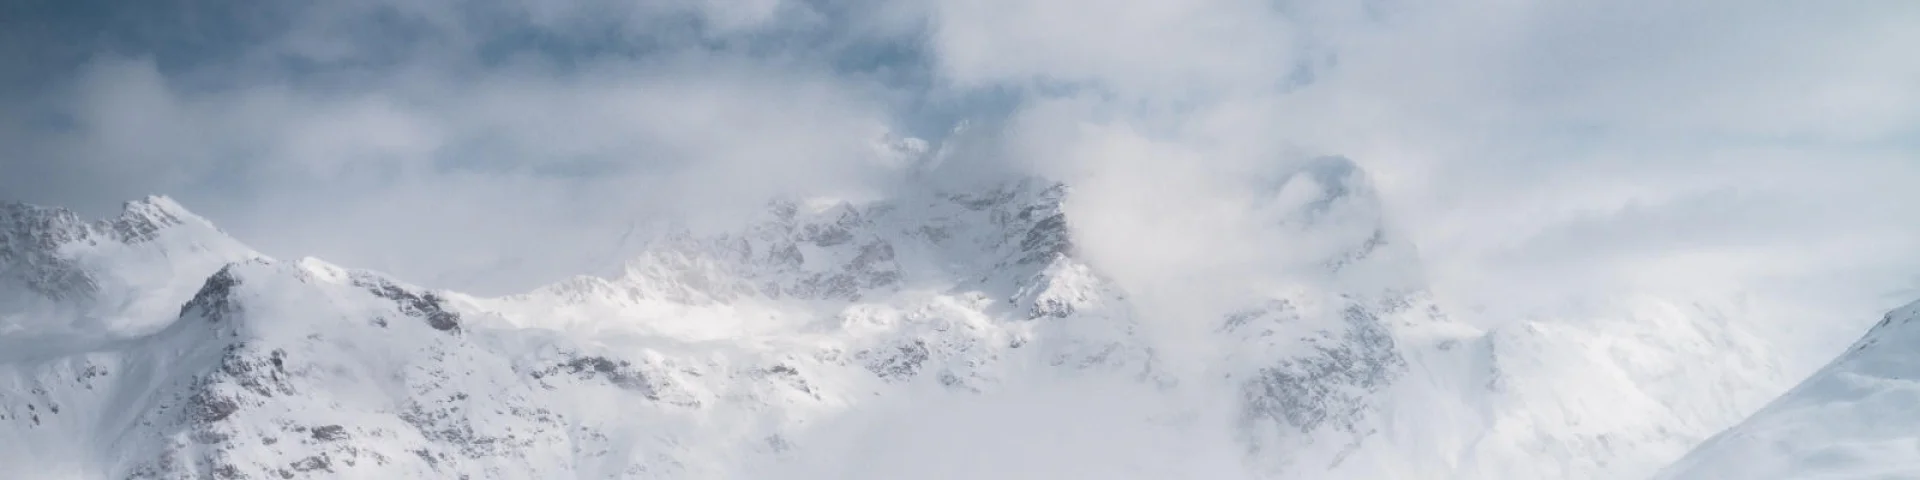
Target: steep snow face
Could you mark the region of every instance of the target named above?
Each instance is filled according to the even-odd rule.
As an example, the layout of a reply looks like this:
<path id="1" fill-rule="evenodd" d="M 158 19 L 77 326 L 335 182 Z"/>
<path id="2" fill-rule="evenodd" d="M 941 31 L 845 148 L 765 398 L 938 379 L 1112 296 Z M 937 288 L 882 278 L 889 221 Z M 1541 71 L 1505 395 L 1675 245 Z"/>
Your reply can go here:
<path id="1" fill-rule="evenodd" d="M 1870 479 L 1910 478 L 1920 471 L 1920 428 L 1916 428 L 1915 414 L 1920 395 L 1920 302 L 1892 311 L 1834 361 L 1738 425 L 1721 432 L 1657 475 L 1661 479 L 1715 479 L 1719 478 Z"/>
<path id="2" fill-rule="evenodd" d="M 1467 465 L 1468 478 L 1644 478 L 1700 441 L 1756 409 L 1789 382 L 1772 345 L 1743 326 L 1740 306 L 1703 302 L 1678 302 L 1659 297 L 1628 296 L 1508 324 L 1489 332 L 1475 344 L 1490 358 L 1486 380 L 1468 391 L 1489 414 L 1485 437 L 1478 440 Z"/>
<path id="3" fill-rule="evenodd" d="M 165 326 L 178 306 L 190 297 L 202 280 L 227 263 L 259 256 L 255 252 L 166 197 L 150 197 L 125 204 L 124 212 L 116 217 L 87 223 L 68 210 L 19 204 L 0 204 L 0 360 L 52 354 L 100 340 L 144 334 Z"/>

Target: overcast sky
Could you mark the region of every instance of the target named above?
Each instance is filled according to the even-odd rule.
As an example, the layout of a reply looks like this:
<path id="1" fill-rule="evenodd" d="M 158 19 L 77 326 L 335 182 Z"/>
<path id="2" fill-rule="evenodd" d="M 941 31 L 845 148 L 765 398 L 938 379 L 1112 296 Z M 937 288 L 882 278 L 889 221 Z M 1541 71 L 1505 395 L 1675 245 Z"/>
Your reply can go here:
<path id="1" fill-rule="evenodd" d="M 1920 3 L 1906 0 L 1480 1 L 903 0 L 411 1 L 161 0 L 146 2 L 7 0 L 0 8 L 0 196 L 108 216 L 127 198 L 167 193 L 271 256 L 316 256 L 441 287 L 502 294 L 618 263 L 637 231 L 666 220 L 725 222 L 783 192 L 857 196 L 889 188 L 898 167 L 873 145 L 887 135 L 919 137 L 940 145 L 960 121 L 993 126 L 993 154 L 964 159 L 975 169 L 1052 175 L 1107 192 L 1154 188 L 1170 206 L 1081 205 L 1151 219 L 1236 193 L 1219 183 L 1299 155 L 1345 154 L 1376 177 L 1396 224 L 1418 244 L 1434 282 L 1471 303 L 1640 290 L 1776 288 L 1861 308 L 1883 308 L 1920 292 L 1920 27 Z"/>

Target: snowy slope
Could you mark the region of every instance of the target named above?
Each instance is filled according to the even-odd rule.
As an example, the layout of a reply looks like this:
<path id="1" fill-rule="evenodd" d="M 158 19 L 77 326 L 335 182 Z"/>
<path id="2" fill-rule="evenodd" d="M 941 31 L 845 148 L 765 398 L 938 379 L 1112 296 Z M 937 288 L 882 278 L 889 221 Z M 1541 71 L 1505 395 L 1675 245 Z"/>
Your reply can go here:
<path id="1" fill-rule="evenodd" d="M 1741 306 L 1705 301 L 1677 301 L 1651 296 L 1626 296 L 1500 326 L 1472 345 L 1487 350 L 1492 371 L 1484 387 L 1483 405 L 1492 417 L 1466 468 L 1472 478 L 1645 478 L 1696 444 L 1760 406 L 1791 382 L 1773 344 L 1749 329 Z"/>
<path id="2" fill-rule="evenodd" d="M 0 360 L 58 354 L 65 348 L 144 334 L 165 326 L 206 277 L 231 262 L 260 256 L 167 197 L 152 197 L 126 203 L 120 216 L 87 223 L 68 210 L 0 202 Z"/>
<path id="3" fill-rule="evenodd" d="M 1920 310 L 1919 302 L 1894 310 L 1837 359 L 1746 420 L 1707 441 L 1657 476 L 1664 479 L 1775 478 L 1816 479 L 1891 479 L 1920 477 L 1920 406 L 1920 341 Z"/>
<path id="4" fill-rule="evenodd" d="M 87 224 L 60 210 L 6 206 L 4 329 L 0 337 L 0 446 L 2 478 L 1217 478 L 1639 478 L 1749 412 L 1779 384 L 1762 342 L 1714 308 L 1637 297 L 1567 318 L 1539 318 L 1486 332 L 1451 319 L 1427 291 L 1413 246 L 1395 234 L 1363 171 L 1344 159 L 1326 157 L 1281 171 L 1272 203 L 1254 206 L 1302 262 L 1244 292 L 1224 292 L 1202 311 L 1143 313 L 1139 302 L 1157 292 L 1130 292 L 1080 252 L 1068 186 L 1036 178 L 1005 179 L 959 189 L 926 186 L 878 200 L 781 199 L 731 234 L 662 236 L 613 278 L 580 277 L 519 295 L 488 299 L 426 288 L 313 259 L 264 259 L 165 198 L 134 202 L 120 218 Z"/>

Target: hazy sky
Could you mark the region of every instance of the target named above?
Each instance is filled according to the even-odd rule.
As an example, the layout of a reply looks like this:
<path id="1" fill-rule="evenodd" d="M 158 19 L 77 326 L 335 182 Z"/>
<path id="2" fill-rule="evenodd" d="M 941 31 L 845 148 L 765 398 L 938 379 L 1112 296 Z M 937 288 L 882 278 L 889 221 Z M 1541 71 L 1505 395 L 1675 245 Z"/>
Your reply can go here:
<path id="1" fill-rule="evenodd" d="M 1396 223 L 1419 247 L 1436 282 L 1469 303 L 1637 290 L 1774 288 L 1877 308 L 1920 293 L 1920 142 L 1920 2 L 1904 0 L 1821 2 L 1756 0 L 1463 1 L 917 0 L 404 1 L 162 0 L 144 2 L 10 0 L 0 7 L 0 196 L 108 215 L 125 199 L 168 193 L 271 256 L 317 256 L 442 287 L 501 294 L 618 263 L 635 235 L 660 221 L 731 219 L 777 193 L 859 194 L 892 188 L 898 168 L 874 145 L 887 135 L 922 137 L 939 146 L 962 119 L 984 131 L 971 168 L 1049 175 L 1105 192 L 1153 191 L 1165 205 L 1082 205 L 1140 216 L 1171 216 L 1245 191 L 1222 187 L 1287 158 L 1334 153 L 1355 159 L 1377 179 Z M 1172 238 L 1136 248 L 1199 249 L 1207 246 Z"/>

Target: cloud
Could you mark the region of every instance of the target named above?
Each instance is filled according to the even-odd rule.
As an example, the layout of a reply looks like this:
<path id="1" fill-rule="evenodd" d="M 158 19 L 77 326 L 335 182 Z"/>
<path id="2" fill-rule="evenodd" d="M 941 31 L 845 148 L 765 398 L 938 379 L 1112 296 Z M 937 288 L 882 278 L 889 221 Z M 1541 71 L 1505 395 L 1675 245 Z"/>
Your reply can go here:
<path id="1" fill-rule="evenodd" d="M 1913 268 L 1915 257 L 1892 247 L 1913 237 L 1914 198 L 1895 185 L 1912 179 L 1913 114 L 1920 113 L 1914 71 L 1907 65 L 1887 65 L 1884 46 L 1906 43 L 1910 32 L 1892 26 L 1920 16 L 1906 4 L 1868 2 L 1835 9 L 1756 8 L 1749 4 L 1712 3 L 1684 5 L 1511 2 L 1467 8 L 1456 4 L 1410 5 L 1378 26 L 1343 31 L 1338 67 L 1321 72 L 1314 84 L 1273 102 L 1275 135 L 1362 160 L 1382 178 L 1399 218 L 1414 231 L 1442 283 L 1473 286 L 1474 303 L 1515 302 L 1517 287 L 1554 286 L 1551 297 L 1682 284 L 1733 286 L 1767 278 L 1832 278 L 1814 272 L 1855 271 L 1864 291 L 1887 279 L 1860 269 Z M 1724 261 L 1678 269 L 1675 259 L 1709 257 Z M 1836 247 L 1844 242 L 1877 246 L 1871 249 Z"/>
<path id="2" fill-rule="evenodd" d="M 494 61 L 461 49 L 484 43 L 451 5 L 361 3 L 304 12 L 317 16 L 243 54 L 191 61 L 103 52 L 74 67 L 70 84 L 41 89 L 55 100 L 35 104 L 44 119 L 9 114 L 6 190 L 27 200 L 76 206 L 100 216 L 123 199 L 168 192 L 269 253 L 284 256 L 314 255 L 388 271 L 435 285 L 508 293 L 573 274 L 612 270 L 638 241 L 634 228 L 669 219 L 721 222 L 762 206 L 767 196 L 795 191 L 845 193 L 874 188 L 887 173 L 873 146 L 891 122 L 886 87 L 843 77 L 824 65 L 783 63 L 766 55 L 687 48 L 641 56 L 579 53 L 561 61 L 524 52 Z M 376 52 L 358 36 L 385 37 L 404 33 L 440 39 L 397 43 L 398 53 Z M 727 11 L 723 33 L 755 28 L 747 13 Z M 370 17 L 405 26 L 398 33 L 347 25 Z M 707 15 L 714 6 L 688 5 L 691 10 L 641 15 Z M 578 25 L 544 18 L 562 29 Z M 208 83 L 213 72 L 231 76 Z"/>
<path id="3" fill-rule="evenodd" d="M 1909 288 L 1920 258 L 1903 247 L 1920 232 L 1912 155 L 1920 138 L 1920 69 L 1899 59 L 1920 11 L 1906 1 L 1861 2 L 1818 8 L 1731 2 L 1249 2 L 706 1 L 622 2 L 223 2 L 181 0 L 108 16 L 42 11 L 45 27 L 8 29 L 9 39 L 59 48 L 5 50 L 7 70 L 48 72 L 8 76 L 0 125 L 1 185 L 10 196 L 101 212 L 122 198 L 170 192 L 272 254 L 318 255 L 451 287 L 507 292 L 615 261 L 630 230 L 664 217 L 724 220 L 776 192 L 890 189 L 891 172 L 873 162 L 870 142 L 888 132 L 928 135 L 965 151 L 964 168 L 1034 172 L 1075 182 L 1086 247 L 1120 275 L 1152 282 L 1171 271 L 1246 279 L 1297 256 L 1267 248 L 1266 220 L 1244 209 L 1271 200 L 1259 182 L 1323 153 L 1352 157 L 1375 179 L 1394 224 L 1419 246 L 1428 276 L 1463 303 L 1502 303 L 1524 289 L 1541 302 L 1595 291 L 1853 278 L 1860 292 Z M 967 137 L 938 138 L 962 117 L 973 122 Z"/>
<path id="4" fill-rule="evenodd" d="M 947 1 L 935 3 L 929 33 L 944 79 L 962 87 L 1003 83 L 1036 88 L 1088 86 L 1129 96 L 1212 95 L 1278 87 L 1295 68 L 1299 38 L 1291 19 L 1262 1 L 1175 2 L 1156 0 L 1127 0 L 1095 4 L 1075 2 Z"/>
<path id="5" fill-rule="evenodd" d="M 0 20 L 0 196 L 77 207 L 94 216 L 146 193 L 169 193 L 266 253 L 388 271 L 411 281 L 483 294 L 513 293 L 578 273 L 612 273 L 663 220 L 721 229 L 783 192 L 855 196 L 904 186 L 873 144 L 888 134 L 919 134 L 951 153 L 938 180 L 954 186 L 1015 172 L 1065 179 L 1076 189 L 1067 206 L 1081 254 L 1128 289 L 1169 369 L 1199 369 L 1211 317 L 1298 278 L 1369 233 L 1373 214 L 1417 249 L 1418 264 L 1377 277 L 1424 276 L 1462 320 L 1493 324 L 1592 298 L 1641 293 L 1688 298 L 1741 295 L 1788 307 L 1797 325 L 1768 325 L 1762 334 L 1807 336 L 1793 358 L 1817 359 L 1855 337 L 1881 310 L 1920 294 L 1920 66 L 1902 48 L 1920 43 L 1920 3 L 1895 0 L 1797 7 L 1783 2 L 1303 1 L 711 0 L 545 2 L 348 0 L 336 2 L 164 0 L 104 12 L 48 10 Z M 949 417 L 918 415 L 925 406 L 850 415 L 820 437 L 829 446 L 894 454 L 865 473 L 881 475 L 948 461 L 983 475 L 1083 474 L 1074 459 L 1186 449 L 1166 474 L 1232 464 L 1236 449 L 1184 429 L 1107 421 L 1166 413 L 1168 406 L 1109 401 L 1152 397 L 1069 386 L 947 406 Z M 1342 155 L 1364 168 L 1385 208 L 1349 207 L 1361 220 L 1307 233 L 1293 215 L 1335 186 L 1297 173 L 1323 155 Z M 986 466 L 973 453 L 1018 460 Z M 1011 428 L 1041 434 L 1007 442 Z M 1340 281 L 1396 281 L 1358 274 Z"/>

